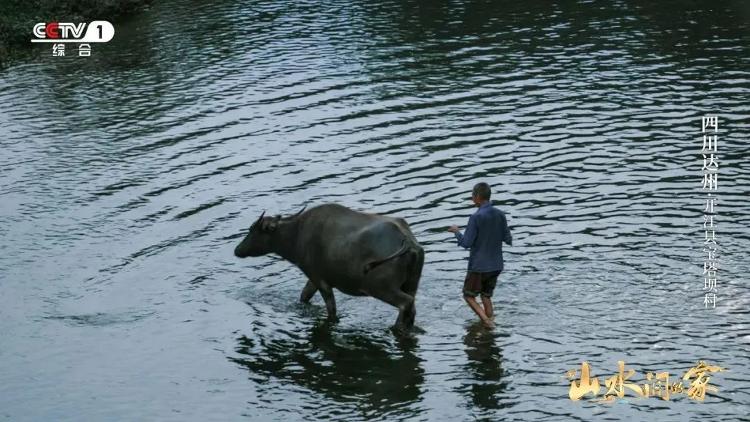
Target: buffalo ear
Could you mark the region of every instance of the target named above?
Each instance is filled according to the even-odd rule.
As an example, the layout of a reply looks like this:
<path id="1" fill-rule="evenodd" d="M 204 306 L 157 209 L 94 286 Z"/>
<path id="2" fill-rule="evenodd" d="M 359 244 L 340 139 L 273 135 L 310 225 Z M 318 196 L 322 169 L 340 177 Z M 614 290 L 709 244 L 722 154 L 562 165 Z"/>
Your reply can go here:
<path id="1" fill-rule="evenodd" d="M 276 230 L 278 226 L 278 223 L 281 217 L 282 216 L 278 215 L 269 220 L 263 221 L 261 225 L 261 229 L 264 231 L 272 232 Z"/>
<path id="2" fill-rule="evenodd" d="M 281 219 L 281 215 L 277 215 L 269 222 L 268 229 L 270 231 L 274 231 L 277 229 L 279 220 Z"/>

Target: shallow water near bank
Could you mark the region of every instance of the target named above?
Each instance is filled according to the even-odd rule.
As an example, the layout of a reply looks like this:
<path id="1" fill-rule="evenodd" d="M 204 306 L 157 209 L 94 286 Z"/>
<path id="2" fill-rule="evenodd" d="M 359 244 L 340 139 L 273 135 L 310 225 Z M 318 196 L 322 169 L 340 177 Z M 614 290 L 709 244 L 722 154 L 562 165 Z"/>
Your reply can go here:
<path id="1" fill-rule="evenodd" d="M 481 418 L 536 421 L 718 418 L 741 421 L 750 406 L 748 388 L 750 234 L 748 120 L 750 109 L 750 19 L 739 8 L 698 1 L 678 7 L 670 2 L 567 3 L 548 5 L 508 2 L 417 3 L 215 2 L 209 7 L 184 0 L 164 0 L 117 27 L 112 43 L 94 46 L 90 59 L 50 57 L 47 47 L 35 48 L 36 57 L 0 72 L 0 416 L 12 420 L 297 420 L 301 419 L 458 420 Z M 373 299 L 336 294 L 341 321 L 329 324 L 319 295 L 307 306 L 297 301 L 305 280 L 300 271 L 276 256 L 239 260 L 231 252 L 260 212 L 289 214 L 325 201 L 406 218 L 427 254 L 417 301 L 417 333 L 401 337 L 390 331 L 397 311 Z M 496 330 L 483 329 L 460 297 L 467 255 L 445 230 L 452 224 L 465 225 L 471 212 L 469 190 L 480 179 L 492 185 L 495 205 L 507 213 L 515 245 L 505 248 L 505 268 L 495 292 Z M 569 401 L 565 372 L 588 360 L 601 380 L 615 373 L 621 359 L 644 381 L 646 371 L 666 371 L 679 376 L 701 358 L 730 369 L 711 378 L 720 391 L 699 404 L 682 396 L 669 401 L 629 397 L 613 404 Z M 700 118 L 708 112 L 720 115 L 718 229 L 721 259 L 717 309 L 704 309 Z"/>

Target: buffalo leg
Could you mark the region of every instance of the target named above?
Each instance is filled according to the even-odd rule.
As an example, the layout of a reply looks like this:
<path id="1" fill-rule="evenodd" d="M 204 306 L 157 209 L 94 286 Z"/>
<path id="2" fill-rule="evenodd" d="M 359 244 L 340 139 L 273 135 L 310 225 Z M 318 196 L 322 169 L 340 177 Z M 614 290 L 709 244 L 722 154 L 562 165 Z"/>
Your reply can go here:
<path id="1" fill-rule="evenodd" d="M 328 319 L 333 321 L 337 320 L 336 309 L 336 305 L 334 296 L 332 288 L 325 282 L 321 282 L 319 289 L 322 296 L 325 302 L 328 315 Z"/>
<path id="2" fill-rule="evenodd" d="M 300 295 L 300 301 L 304 303 L 308 303 L 317 291 L 318 290 L 317 286 L 314 285 L 311 280 L 308 280 Z"/>
<path id="3" fill-rule="evenodd" d="M 376 292 L 371 295 L 399 309 L 399 314 L 396 323 L 397 326 L 405 326 L 409 327 L 413 325 L 415 316 L 414 297 L 400 290 L 389 291 L 383 292 Z"/>

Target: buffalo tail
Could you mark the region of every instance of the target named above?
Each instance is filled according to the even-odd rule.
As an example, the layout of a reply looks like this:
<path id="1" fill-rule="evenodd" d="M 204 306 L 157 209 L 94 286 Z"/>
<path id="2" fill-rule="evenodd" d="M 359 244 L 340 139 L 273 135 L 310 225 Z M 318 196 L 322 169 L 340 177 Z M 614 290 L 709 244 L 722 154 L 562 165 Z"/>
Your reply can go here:
<path id="1" fill-rule="evenodd" d="M 374 268 L 379 265 L 387 261 L 397 257 L 406 253 L 409 249 L 405 239 L 403 239 L 400 249 L 393 254 L 383 259 L 374 261 L 364 265 L 364 273 L 366 274 Z"/>

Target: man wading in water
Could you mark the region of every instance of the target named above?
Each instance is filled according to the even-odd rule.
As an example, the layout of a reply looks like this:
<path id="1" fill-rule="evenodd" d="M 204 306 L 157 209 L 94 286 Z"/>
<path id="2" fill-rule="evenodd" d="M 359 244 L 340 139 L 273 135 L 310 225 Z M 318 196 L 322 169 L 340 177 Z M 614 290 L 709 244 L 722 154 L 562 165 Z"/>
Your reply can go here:
<path id="1" fill-rule="evenodd" d="M 512 247 L 512 239 L 505 214 L 493 206 L 490 200 L 491 191 L 487 183 L 482 182 L 475 185 L 472 192 L 472 201 L 478 209 L 469 219 L 465 234 L 462 234 L 457 226 L 451 226 L 448 231 L 454 233 L 459 245 L 470 250 L 468 269 L 464 283 L 463 291 L 464 299 L 470 307 L 489 328 L 495 327 L 492 319 L 494 315 L 491 297 L 499 275 L 503 269 L 502 244 L 503 240 Z M 476 295 L 481 295 L 482 306 L 476 300 Z"/>

